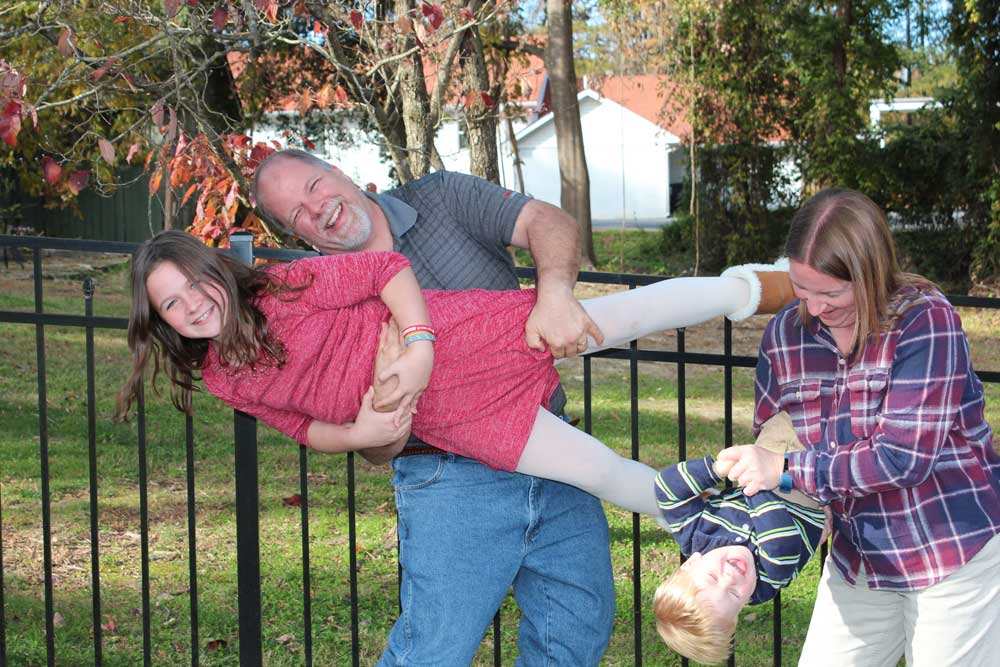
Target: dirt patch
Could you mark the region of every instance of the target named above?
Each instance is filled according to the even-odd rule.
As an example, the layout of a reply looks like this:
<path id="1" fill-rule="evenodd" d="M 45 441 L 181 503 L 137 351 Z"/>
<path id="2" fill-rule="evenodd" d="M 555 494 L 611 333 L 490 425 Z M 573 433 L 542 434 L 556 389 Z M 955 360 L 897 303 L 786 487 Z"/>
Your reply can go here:
<path id="1" fill-rule="evenodd" d="M 42 278 L 49 280 L 78 280 L 88 276 L 92 276 L 120 268 L 128 263 L 128 255 L 113 253 L 87 253 L 53 250 L 42 250 Z M 17 280 L 33 280 L 33 253 L 28 250 L 20 250 L 18 254 L 12 254 L 8 248 L 8 255 L 2 269 L 2 275 L 6 278 Z"/>

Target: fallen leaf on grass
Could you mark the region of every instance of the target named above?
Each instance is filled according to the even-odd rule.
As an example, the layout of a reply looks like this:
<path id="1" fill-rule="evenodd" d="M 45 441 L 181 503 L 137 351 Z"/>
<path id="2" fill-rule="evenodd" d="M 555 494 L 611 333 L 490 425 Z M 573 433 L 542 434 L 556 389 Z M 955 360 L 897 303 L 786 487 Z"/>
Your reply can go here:
<path id="1" fill-rule="evenodd" d="M 205 651 L 212 651 L 224 648 L 228 645 L 228 641 L 221 639 L 211 640 L 205 644 Z"/>

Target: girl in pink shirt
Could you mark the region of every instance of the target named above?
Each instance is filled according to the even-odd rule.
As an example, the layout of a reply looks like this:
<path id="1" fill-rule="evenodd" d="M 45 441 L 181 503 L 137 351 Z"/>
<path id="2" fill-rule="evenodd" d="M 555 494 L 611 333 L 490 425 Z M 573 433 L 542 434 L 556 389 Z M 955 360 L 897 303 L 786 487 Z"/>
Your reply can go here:
<path id="1" fill-rule="evenodd" d="M 313 449 L 329 452 L 359 450 L 379 443 L 354 438 L 351 429 L 360 411 L 372 409 L 372 372 L 382 326 L 392 317 L 403 331 L 411 330 L 404 353 L 380 375 L 381 382 L 396 377 L 398 385 L 385 402 L 399 401 L 399 407 L 385 427 L 394 441 L 412 434 L 440 449 L 477 459 L 496 469 L 519 472 L 571 484 L 629 510 L 659 516 L 654 490 L 656 469 L 618 455 L 544 409 L 559 380 L 550 352 L 530 349 L 524 339 L 525 322 L 535 303 L 535 290 L 421 291 L 405 256 L 387 251 L 315 257 L 264 269 L 250 268 L 181 231 L 166 231 L 141 245 L 132 261 L 132 305 L 127 339 L 134 359 L 132 374 L 119 395 L 117 417 L 126 415 L 141 386 L 145 368 L 152 358 L 155 374 L 162 366 L 169 378 L 175 407 L 190 414 L 192 389 L 199 373 L 209 392 Z M 659 330 L 683 327 L 744 309 L 753 298 L 750 283 L 743 277 L 677 278 L 582 303 L 604 335 L 607 348 Z M 587 352 L 598 349 L 591 339 Z"/>

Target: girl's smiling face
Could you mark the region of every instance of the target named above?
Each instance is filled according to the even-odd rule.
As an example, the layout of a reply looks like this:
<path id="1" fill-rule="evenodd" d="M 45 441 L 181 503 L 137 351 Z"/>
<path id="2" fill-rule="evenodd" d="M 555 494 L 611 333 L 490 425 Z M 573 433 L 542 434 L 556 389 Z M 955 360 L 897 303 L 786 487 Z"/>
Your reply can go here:
<path id="1" fill-rule="evenodd" d="M 214 283 L 203 283 L 189 279 L 173 262 L 163 261 L 150 272 L 146 281 L 146 288 L 150 304 L 164 321 L 182 336 L 194 339 L 215 339 L 221 333 L 226 300 L 222 290 Z"/>

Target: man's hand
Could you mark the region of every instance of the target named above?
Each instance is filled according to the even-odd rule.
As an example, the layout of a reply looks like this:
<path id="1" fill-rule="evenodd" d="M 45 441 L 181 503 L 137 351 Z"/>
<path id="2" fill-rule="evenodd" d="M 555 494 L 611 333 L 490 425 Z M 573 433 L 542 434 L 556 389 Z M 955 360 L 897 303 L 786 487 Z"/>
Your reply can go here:
<path id="1" fill-rule="evenodd" d="M 382 323 L 378 349 L 376 355 L 373 377 L 374 399 L 373 404 L 376 410 L 382 412 L 393 412 L 398 406 L 398 402 L 394 403 L 385 400 L 398 388 L 398 380 L 397 376 L 391 376 L 384 381 L 379 381 L 380 375 L 402 356 L 405 348 L 401 339 L 398 326 L 394 319 L 390 319 L 388 323 Z"/>
<path id="2" fill-rule="evenodd" d="M 719 453 L 717 459 L 720 463 L 716 469 L 724 468 L 728 464 L 732 464 L 726 477 L 742 488 L 745 496 L 752 496 L 762 490 L 770 490 L 778 487 L 784 463 L 783 455 L 772 452 L 764 448 L 753 445 L 742 445 L 726 448 Z"/>
<path id="3" fill-rule="evenodd" d="M 540 288 L 537 293 L 537 301 L 526 322 L 525 337 L 527 345 L 532 349 L 544 350 L 547 345 L 554 358 L 572 357 L 585 351 L 588 346 L 588 334 L 599 345 L 603 343 L 603 334 L 569 289 L 556 289 L 544 290 Z"/>

